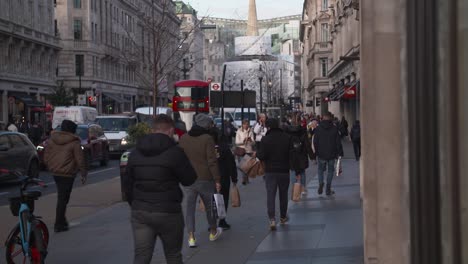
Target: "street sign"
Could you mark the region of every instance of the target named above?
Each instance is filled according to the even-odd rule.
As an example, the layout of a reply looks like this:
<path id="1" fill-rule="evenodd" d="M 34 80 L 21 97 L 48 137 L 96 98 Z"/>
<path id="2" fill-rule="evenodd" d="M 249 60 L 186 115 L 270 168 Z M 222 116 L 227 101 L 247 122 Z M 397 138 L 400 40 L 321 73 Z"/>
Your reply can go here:
<path id="1" fill-rule="evenodd" d="M 220 83 L 212 83 L 211 86 L 211 90 L 214 91 L 220 91 L 221 87 Z"/>
<path id="2" fill-rule="evenodd" d="M 87 96 L 84 94 L 79 94 L 78 97 L 78 105 L 85 105 L 87 104 L 86 99 L 87 101 Z"/>

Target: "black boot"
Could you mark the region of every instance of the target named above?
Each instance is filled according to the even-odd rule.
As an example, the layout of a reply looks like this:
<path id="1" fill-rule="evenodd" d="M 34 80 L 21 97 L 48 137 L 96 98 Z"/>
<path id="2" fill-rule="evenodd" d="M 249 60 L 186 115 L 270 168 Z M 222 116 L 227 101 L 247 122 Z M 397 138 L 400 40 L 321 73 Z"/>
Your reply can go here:
<path id="1" fill-rule="evenodd" d="M 329 196 L 334 194 L 334 191 L 331 190 L 331 185 L 329 184 L 327 184 L 326 191 L 326 195 Z"/>
<path id="2" fill-rule="evenodd" d="M 226 219 L 221 219 L 219 222 L 218 227 L 224 228 L 222 229 L 224 230 L 228 230 L 230 229 L 230 225 L 224 220 Z"/>
<path id="3" fill-rule="evenodd" d="M 318 190 L 318 194 L 321 195 L 323 192 L 324 183 L 320 183 L 319 186 Z"/>

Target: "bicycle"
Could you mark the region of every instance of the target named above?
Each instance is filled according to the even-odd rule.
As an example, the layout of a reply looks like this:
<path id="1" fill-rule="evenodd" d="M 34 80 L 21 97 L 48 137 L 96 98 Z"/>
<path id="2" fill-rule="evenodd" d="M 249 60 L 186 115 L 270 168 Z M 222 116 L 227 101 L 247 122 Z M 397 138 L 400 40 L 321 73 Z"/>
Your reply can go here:
<path id="1" fill-rule="evenodd" d="M 41 191 L 26 191 L 27 187 L 31 185 L 46 187 L 45 183 L 39 179 L 23 176 L 20 172 L 4 170 L 0 169 L 0 172 L 9 172 L 15 174 L 21 181 L 20 196 L 9 198 L 10 207 L 11 213 L 15 216 L 19 217 L 19 223 L 13 228 L 8 237 L 5 244 L 6 250 L 6 261 L 8 264 L 25 263 L 29 258 L 29 263 L 36 264 L 43 264 L 47 255 L 47 248 L 49 240 L 49 232 L 45 223 L 39 217 L 34 215 L 34 201 L 38 199 L 41 195 Z"/>

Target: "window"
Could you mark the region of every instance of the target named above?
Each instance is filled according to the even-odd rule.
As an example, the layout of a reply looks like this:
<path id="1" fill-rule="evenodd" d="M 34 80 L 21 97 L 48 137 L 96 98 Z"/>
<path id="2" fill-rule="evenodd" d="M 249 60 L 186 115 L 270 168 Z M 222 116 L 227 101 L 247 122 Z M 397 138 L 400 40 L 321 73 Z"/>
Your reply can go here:
<path id="1" fill-rule="evenodd" d="M 27 143 L 21 138 L 19 137 L 21 136 L 15 135 L 9 135 L 11 141 L 13 145 L 13 148 L 18 148 L 22 147 L 27 146 Z"/>
<path id="2" fill-rule="evenodd" d="M 7 136 L 5 135 L 1 136 L 0 137 L 0 146 L 4 146 L 8 148 L 11 148 L 11 144 Z"/>
<path id="3" fill-rule="evenodd" d="M 84 70 L 84 55 L 75 55 L 75 72 L 76 76 L 83 76 Z"/>
<path id="4" fill-rule="evenodd" d="M 95 23 L 91 22 L 91 38 L 93 42 L 95 39 L 95 35 L 94 28 L 95 30 L 94 24 Z"/>
<path id="5" fill-rule="evenodd" d="M 320 61 L 321 77 L 327 77 L 328 67 L 328 59 L 326 58 L 321 58 Z"/>
<path id="6" fill-rule="evenodd" d="M 328 0 L 322 0 L 322 11 L 327 11 L 328 7 Z"/>
<path id="7" fill-rule="evenodd" d="M 58 24 L 56 18 L 54 21 L 54 32 L 55 36 L 58 36 Z"/>
<path id="8" fill-rule="evenodd" d="M 73 0 L 73 4 L 74 8 L 81 8 L 82 6 L 81 0 Z"/>
<path id="9" fill-rule="evenodd" d="M 82 40 L 82 21 L 79 19 L 75 19 L 73 24 L 74 36 L 74 40 Z"/>
<path id="10" fill-rule="evenodd" d="M 324 42 L 328 42 L 329 40 L 329 27 L 328 23 L 322 23 L 321 26 L 321 41 Z"/>

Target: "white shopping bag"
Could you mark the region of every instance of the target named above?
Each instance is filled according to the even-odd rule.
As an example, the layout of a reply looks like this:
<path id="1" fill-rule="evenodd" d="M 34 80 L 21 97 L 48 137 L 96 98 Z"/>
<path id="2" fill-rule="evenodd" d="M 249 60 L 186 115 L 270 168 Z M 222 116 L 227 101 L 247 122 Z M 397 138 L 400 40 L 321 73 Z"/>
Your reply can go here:
<path id="1" fill-rule="evenodd" d="M 219 194 L 220 193 L 216 193 L 214 194 L 215 208 L 216 206 L 215 211 L 217 213 L 217 217 L 220 219 L 224 219 L 226 216 L 225 205 L 223 195 Z"/>

